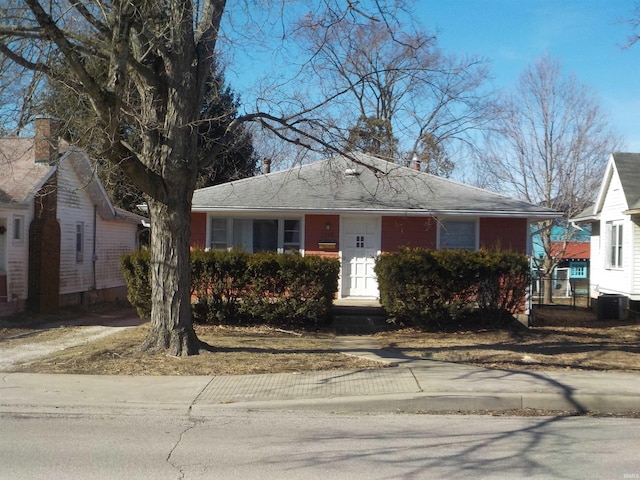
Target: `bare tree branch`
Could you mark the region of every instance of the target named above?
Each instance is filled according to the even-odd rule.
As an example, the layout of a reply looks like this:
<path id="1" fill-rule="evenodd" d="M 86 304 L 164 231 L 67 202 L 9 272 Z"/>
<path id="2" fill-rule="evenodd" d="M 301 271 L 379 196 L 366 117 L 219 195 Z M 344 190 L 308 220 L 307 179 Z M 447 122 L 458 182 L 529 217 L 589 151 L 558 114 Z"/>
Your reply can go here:
<path id="1" fill-rule="evenodd" d="M 479 167 L 484 177 L 491 180 L 493 188 L 516 196 L 535 204 L 542 205 L 565 213 L 565 219 L 582 211 L 593 201 L 609 154 L 620 146 L 620 140 L 610 129 L 606 116 L 601 110 L 592 91 L 578 82 L 574 75 L 564 75 L 560 63 L 549 56 L 541 58 L 523 72 L 513 92 L 502 100 L 502 116 L 496 118 L 493 132 L 486 137 L 486 149 L 479 151 Z M 564 243 L 570 241 L 573 232 L 567 221 L 555 225 L 547 221 L 540 228 L 545 257 L 540 266 L 546 276 L 551 274 L 557 265 L 557 253 L 564 254 L 551 248 L 552 227 L 564 227 Z"/>

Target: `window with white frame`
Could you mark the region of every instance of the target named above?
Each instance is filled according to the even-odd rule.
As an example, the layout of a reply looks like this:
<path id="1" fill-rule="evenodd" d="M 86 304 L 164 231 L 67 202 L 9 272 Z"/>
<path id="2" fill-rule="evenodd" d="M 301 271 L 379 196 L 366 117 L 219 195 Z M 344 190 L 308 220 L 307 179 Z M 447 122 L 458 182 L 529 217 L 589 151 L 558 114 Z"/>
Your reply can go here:
<path id="1" fill-rule="evenodd" d="M 294 219 L 285 219 L 284 222 L 284 229 L 283 248 L 285 253 L 292 252 L 298 252 L 300 249 L 300 220 Z"/>
<path id="2" fill-rule="evenodd" d="M 209 247 L 213 249 L 227 249 L 227 218 L 212 218 L 210 224 L 211 226 Z"/>
<path id="3" fill-rule="evenodd" d="M 439 224 L 439 249 L 452 249 L 477 250 L 477 222 L 474 220 L 442 220 Z"/>
<path id="4" fill-rule="evenodd" d="M 263 251 L 284 252 L 296 252 L 300 250 L 301 244 L 301 223 L 300 219 L 266 218 L 255 219 L 249 218 L 238 218 L 210 217 L 209 247 L 213 249 L 222 249 L 237 248 L 252 253 Z"/>
<path id="5" fill-rule="evenodd" d="M 79 264 L 83 262 L 84 254 L 84 222 L 76 222 L 76 233 L 75 237 L 76 253 L 76 260 Z"/>
<path id="6" fill-rule="evenodd" d="M 24 239 L 24 216 L 18 215 L 13 216 L 13 227 L 12 238 L 14 242 L 22 242 Z"/>
<path id="7" fill-rule="evenodd" d="M 608 226 L 610 250 L 609 255 L 609 264 L 610 268 L 622 268 L 623 264 L 623 226 L 622 222 L 609 222 Z"/>

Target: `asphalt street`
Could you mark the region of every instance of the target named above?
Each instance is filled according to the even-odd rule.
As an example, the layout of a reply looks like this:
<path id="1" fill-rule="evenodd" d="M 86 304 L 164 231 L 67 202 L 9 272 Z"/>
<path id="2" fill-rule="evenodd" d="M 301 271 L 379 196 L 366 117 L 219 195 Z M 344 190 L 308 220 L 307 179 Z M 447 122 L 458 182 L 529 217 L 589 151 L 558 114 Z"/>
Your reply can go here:
<path id="1" fill-rule="evenodd" d="M 54 479 L 149 479 L 302 480 L 363 479 L 443 479 L 466 478 L 491 479 L 631 479 L 640 478 L 640 463 L 637 453 L 640 442 L 640 420 L 623 418 L 557 417 L 504 417 L 463 415 L 341 414 L 306 411 L 269 411 L 221 408 L 205 416 L 150 410 L 144 415 L 46 414 L 0 414 L 0 478 L 13 480 Z"/>

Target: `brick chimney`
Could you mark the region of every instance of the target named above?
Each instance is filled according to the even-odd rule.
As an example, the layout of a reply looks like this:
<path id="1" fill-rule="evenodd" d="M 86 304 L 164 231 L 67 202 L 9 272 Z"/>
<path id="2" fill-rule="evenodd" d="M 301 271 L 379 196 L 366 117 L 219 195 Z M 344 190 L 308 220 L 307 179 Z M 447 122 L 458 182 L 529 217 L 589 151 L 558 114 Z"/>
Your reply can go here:
<path id="1" fill-rule="evenodd" d="M 57 161 L 59 144 L 58 140 L 59 124 L 59 120 L 49 117 L 35 118 L 35 135 L 34 139 L 35 143 L 35 163 L 41 163 L 52 164 Z"/>
<path id="2" fill-rule="evenodd" d="M 420 171 L 421 169 L 421 163 L 417 156 L 417 155 L 414 154 L 413 159 L 413 169 L 417 171 Z"/>
<path id="3" fill-rule="evenodd" d="M 265 174 L 267 174 L 271 172 L 271 159 L 265 158 L 264 161 L 264 166 L 263 170 Z"/>

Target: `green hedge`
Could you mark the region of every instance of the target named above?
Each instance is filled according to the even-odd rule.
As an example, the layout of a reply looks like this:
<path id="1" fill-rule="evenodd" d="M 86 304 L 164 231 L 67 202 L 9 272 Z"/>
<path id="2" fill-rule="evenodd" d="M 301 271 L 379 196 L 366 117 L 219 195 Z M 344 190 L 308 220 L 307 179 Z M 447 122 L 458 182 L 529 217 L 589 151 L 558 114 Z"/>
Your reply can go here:
<path id="1" fill-rule="evenodd" d="M 148 249 L 144 249 L 132 253 L 121 256 L 120 265 L 127 286 L 129 302 L 135 307 L 140 318 L 150 318 L 151 310 L 151 285 L 150 262 L 150 253 Z"/>
<path id="2" fill-rule="evenodd" d="M 524 302 L 528 283 L 529 266 L 527 256 L 508 252 L 448 250 L 403 249 L 399 252 L 380 255 L 377 259 L 375 269 L 380 289 L 381 302 L 387 313 L 390 322 L 404 326 L 413 326 L 426 329 L 446 329 L 463 320 L 475 319 L 486 324 L 501 325 L 512 319 L 512 315 L 518 312 Z"/>
<path id="3" fill-rule="evenodd" d="M 284 255 L 273 253 L 250 254 L 239 251 L 208 251 L 196 250 L 191 252 L 192 290 L 193 311 L 196 321 L 229 324 L 249 324 L 264 323 L 272 325 L 305 328 L 321 327 L 329 322 L 329 313 L 338 284 L 339 264 L 338 259 L 328 259 L 315 256 Z M 148 317 L 150 312 L 150 284 L 148 276 L 149 260 L 148 253 L 137 252 L 122 258 L 121 263 L 129 291 L 129 299 L 142 317 Z"/>

